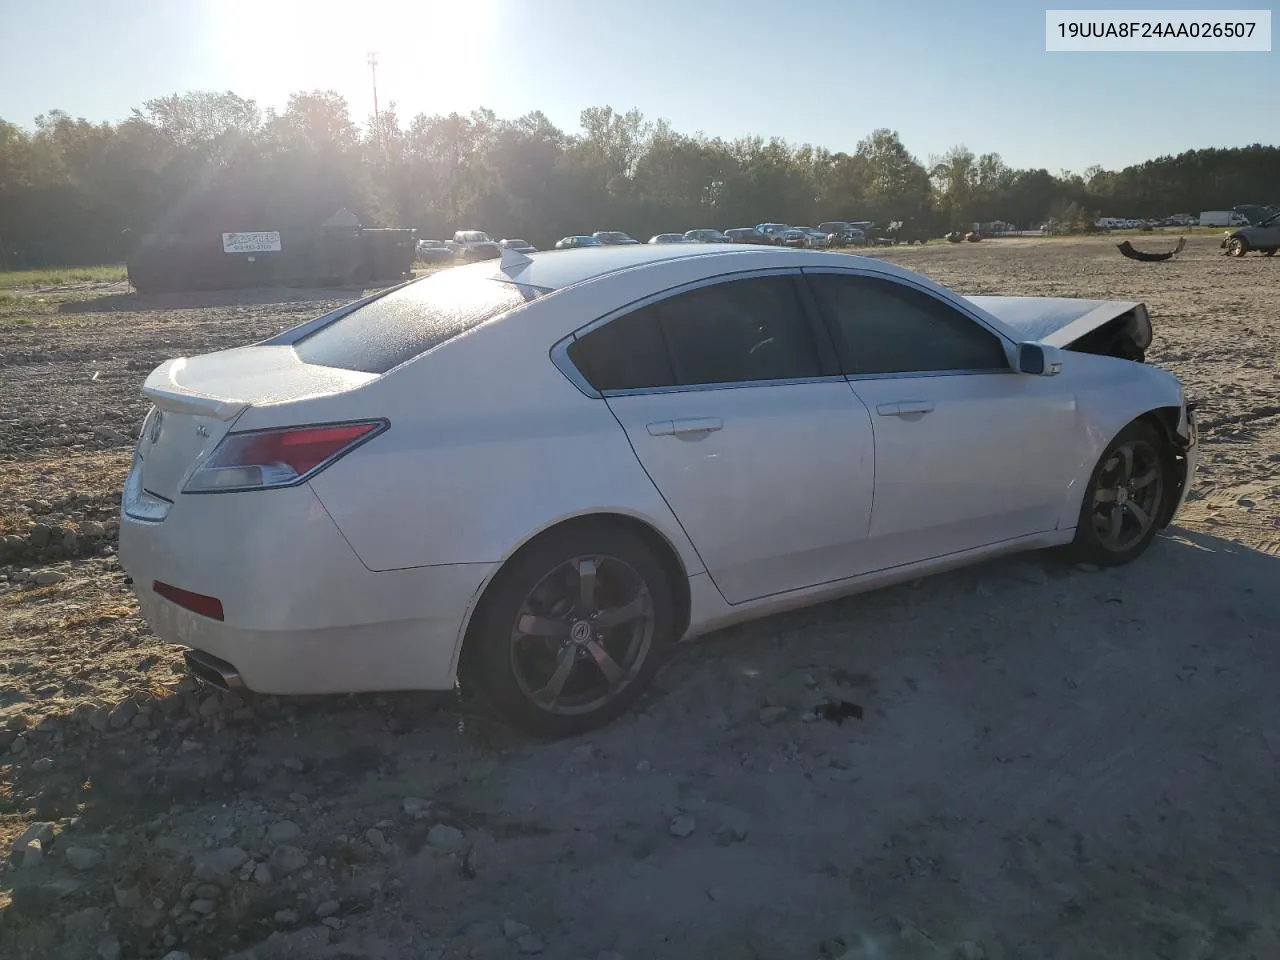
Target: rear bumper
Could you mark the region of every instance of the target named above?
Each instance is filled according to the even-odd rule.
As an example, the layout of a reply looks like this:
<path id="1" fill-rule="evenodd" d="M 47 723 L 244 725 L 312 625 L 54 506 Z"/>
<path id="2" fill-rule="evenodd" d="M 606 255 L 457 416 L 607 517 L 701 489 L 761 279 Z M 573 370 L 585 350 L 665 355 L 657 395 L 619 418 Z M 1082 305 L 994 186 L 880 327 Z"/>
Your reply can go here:
<path id="1" fill-rule="evenodd" d="M 364 567 L 308 486 L 284 490 L 180 497 L 163 522 L 142 521 L 121 512 L 120 562 L 132 579 L 143 615 L 159 638 L 222 660 L 210 669 L 230 670 L 248 690 L 275 694 L 308 694 L 448 688 L 453 686 L 462 622 L 490 569 L 490 564 L 441 565 L 375 573 Z M 217 621 L 182 607 L 154 591 L 154 581 L 219 599 L 225 620 Z"/>

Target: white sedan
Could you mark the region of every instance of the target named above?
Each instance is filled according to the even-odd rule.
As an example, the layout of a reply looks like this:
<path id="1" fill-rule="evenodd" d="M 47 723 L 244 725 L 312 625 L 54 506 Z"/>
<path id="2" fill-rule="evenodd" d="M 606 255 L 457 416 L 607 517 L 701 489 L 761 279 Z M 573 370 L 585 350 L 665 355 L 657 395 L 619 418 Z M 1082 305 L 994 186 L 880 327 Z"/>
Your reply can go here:
<path id="1" fill-rule="evenodd" d="M 446 270 L 358 301 L 259 344 L 166 362 L 148 377 L 142 392 L 152 400 L 123 496 L 120 557 L 157 635 L 184 647 L 193 672 L 218 686 L 284 694 L 451 688 L 460 673 L 513 722 L 544 735 L 573 734 L 607 722 L 637 700 L 672 643 L 716 628 L 1012 552 L 1068 545 L 1084 560 L 1111 566 L 1135 559 L 1179 508 L 1195 463 L 1193 411 L 1174 375 L 1142 361 L 1152 334 L 1146 308 L 1137 302 L 959 296 L 921 276 L 877 260 L 784 248 L 682 244 L 617 246 L 521 255 Z"/>

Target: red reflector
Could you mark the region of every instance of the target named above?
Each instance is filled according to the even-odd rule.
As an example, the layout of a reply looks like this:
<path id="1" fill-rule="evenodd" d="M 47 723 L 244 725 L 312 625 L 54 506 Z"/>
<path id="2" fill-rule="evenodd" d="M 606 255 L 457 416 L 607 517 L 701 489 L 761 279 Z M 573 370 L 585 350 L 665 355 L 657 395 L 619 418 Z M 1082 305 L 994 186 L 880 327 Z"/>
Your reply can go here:
<path id="1" fill-rule="evenodd" d="M 233 443 L 229 443 L 222 455 L 214 458 L 213 466 L 286 464 L 301 476 L 345 449 L 350 445 L 378 428 L 378 423 L 359 423 L 266 431 L 227 438 L 244 445 L 237 449 Z"/>
<path id="2" fill-rule="evenodd" d="M 222 621 L 224 617 L 221 601 L 216 598 L 184 590 L 159 581 L 153 581 L 153 590 L 159 595 L 184 608 L 215 620 Z"/>

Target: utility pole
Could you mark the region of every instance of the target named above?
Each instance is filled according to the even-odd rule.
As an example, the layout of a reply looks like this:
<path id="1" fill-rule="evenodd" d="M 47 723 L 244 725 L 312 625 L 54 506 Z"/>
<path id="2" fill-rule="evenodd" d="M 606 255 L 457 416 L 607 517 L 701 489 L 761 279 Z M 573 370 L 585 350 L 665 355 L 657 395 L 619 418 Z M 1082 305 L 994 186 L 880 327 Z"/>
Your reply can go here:
<path id="1" fill-rule="evenodd" d="M 376 78 L 377 56 L 376 52 L 368 52 L 367 61 L 371 69 L 372 87 L 374 111 L 374 131 L 376 144 L 379 154 L 382 150 L 381 133 L 381 126 L 377 94 L 377 83 Z"/>

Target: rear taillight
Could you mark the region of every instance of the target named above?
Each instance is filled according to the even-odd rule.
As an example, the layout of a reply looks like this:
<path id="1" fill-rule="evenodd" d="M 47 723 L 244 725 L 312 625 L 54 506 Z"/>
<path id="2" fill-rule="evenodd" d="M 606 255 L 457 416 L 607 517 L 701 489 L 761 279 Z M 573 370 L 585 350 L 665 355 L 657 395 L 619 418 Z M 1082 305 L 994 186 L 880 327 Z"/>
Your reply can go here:
<path id="1" fill-rule="evenodd" d="M 228 434 L 191 476 L 184 488 L 184 493 L 208 493 L 255 490 L 292 486 L 310 478 L 361 444 L 387 429 L 387 421 L 379 420 L 262 430 Z"/>
<path id="2" fill-rule="evenodd" d="M 183 608 L 212 619 L 220 621 L 224 619 L 222 604 L 217 598 L 192 592 L 158 581 L 153 581 L 152 587 L 155 593 Z"/>

